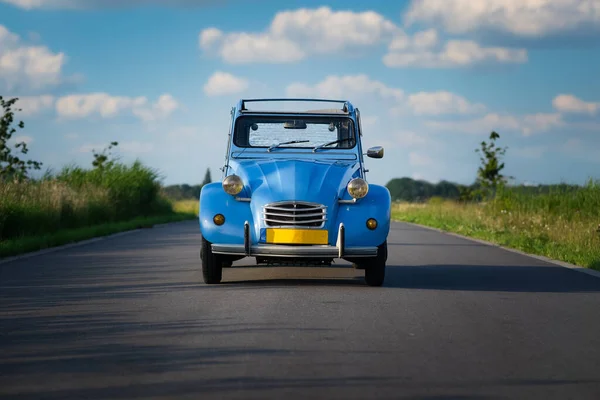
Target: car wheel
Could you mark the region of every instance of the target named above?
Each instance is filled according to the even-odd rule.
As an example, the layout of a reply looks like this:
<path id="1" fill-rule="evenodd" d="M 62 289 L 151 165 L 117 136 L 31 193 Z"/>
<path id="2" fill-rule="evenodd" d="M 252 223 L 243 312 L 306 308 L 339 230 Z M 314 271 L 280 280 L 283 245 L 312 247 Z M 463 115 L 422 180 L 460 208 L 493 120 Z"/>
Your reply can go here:
<path id="1" fill-rule="evenodd" d="M 365 271 L 365 281 L 367 285 L 372 286 L 382 286 L 385 278 L 385 273 L 387 257 L 387 241 L 378 247 L 378 254 L 375 258 L 370 259 L 363 264 Z"/>
<path id="2" fill-rule="evenodd" d="M 222 276 L 222 272 L 223 264 L 217 255 L 212 253 L 211 243 L 206 240 L 202 237 L 202 245 L 200 254 L 201 260 L 203 279 L 206 284 L 217 284 L 221 282 Z"/>

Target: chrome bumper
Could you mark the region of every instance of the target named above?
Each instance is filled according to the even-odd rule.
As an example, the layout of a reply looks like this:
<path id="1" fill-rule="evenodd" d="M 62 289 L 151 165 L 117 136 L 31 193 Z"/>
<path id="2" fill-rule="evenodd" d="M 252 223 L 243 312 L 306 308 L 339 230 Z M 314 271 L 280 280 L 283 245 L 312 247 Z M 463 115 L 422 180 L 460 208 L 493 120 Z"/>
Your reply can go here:
<path id="1" fill-rule="evenodd" d="M 306 257 L 339 258 L 339 248 L 335 246 L 317 245 L 296 246 L 288 245 L 277 245 L 263 244 L 251 246 L 247 255 L 245 245 L 225 244 L 212 244 L 212 253 L 218 254 L 256 256 L 299 257 Z M 373 257 L 377 255 L 378 247 L 346 247 L 343 252 L 343 256 L 354 257 Z"/>
<path id="2" fill-rule="evenodd" d="M 251 245 L 250 240 L 250 227 L 247 220 L 244 225 L 244 244 L 212 244 L 212 252 L 217 254 L 254 256 L 269 257 L 301 257 L 324 258 L 363 257 L 377 257 L 378 247 L 346 247 L 345 242 L 345 228 L 342 222 L 338 228 L 338 237 L 336 246 L 322 245 L 291 245 L 265 244 Z"/>

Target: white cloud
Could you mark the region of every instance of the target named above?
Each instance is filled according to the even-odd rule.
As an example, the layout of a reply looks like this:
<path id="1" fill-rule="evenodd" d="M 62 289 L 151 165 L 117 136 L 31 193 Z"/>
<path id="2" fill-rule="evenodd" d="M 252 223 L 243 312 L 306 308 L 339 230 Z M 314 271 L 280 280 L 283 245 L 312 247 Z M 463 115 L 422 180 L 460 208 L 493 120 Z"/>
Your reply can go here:
<path id="1" fill-rule="evenodd" d="M 132 113 L 144 121 L 149 122 L 169 117 L 172 113 L 180 107 L 180 105 L 172 95 L 168 94 L 164 94 L 159 97 L 158 101 L 150 107 L 145 107 L 133 108 Z"/>
<path id="2" fill-rule="evenodd" d="M 215 45 L 219 43 L 223 36 L 223 32 L 216 28 L 207 28 L 200 33 L 199 42 L 200 48 L 210 48 Z"/>
<path id="3" fill-rule="evenodd" d="M 94 151 L 99 152 L 103 150 L 106 146 L 106 144 L 86 144 L 77 148 L 76 152 L 81 153 L 90 153 Z"/>
<path id="4" fill-rule="evenodd" d="M 294 83 L 289 85 L 286 90 L 287 95 L 291 97 L 308 97 L 312 96 L 324 98 L 330 98 L 349 99 L 367 94 L 372 94 L 384 99 L 391 99 L 397 101 L 403 100 L 404 94 L 403 90 L 396 88 L 389 87 L 380 81 L 370 79 L 367 75 L 363 74 L 357 75 L 348 75 L 340 76 L 332 75 L 328 76 L 322 81 L 314 85 L 309 85 L 301 83 Z"/>
<path id="5" fill-rule="evenodd" d="M 96 114 L 104 118 L 112 118 L 126 114 L 131 114 L 147 122 L 168 117 L 174 111 L 180 106 L 177 102 L 170 94 L 162 94 L 154 104 L 149 104 L 147 97 L 136 97 L 112 96 L 106 93 L 90 93 L 92 94 L 70 95 L 59 98 L 56 103 L 56 109 L 57 113 L 60 117 L 73 119 L 89 117 Z"/>
<path id="6" fill-rule="evenodd" d="M 600 22 L 600 0 L 447 0 L 413 0 L 403 18 L 408 25 L 415 23 L 427 23 L 440 24 L 450 33 L 463 33 L 481 30 L 498 30 L 526 37 L 539 37 L 544 35 L 573 30 L 584 27 L 593 27 L 597 29 Z"/>
<path id="7" fill-rule="evenodd" d="M 471 114 L 484 112 L 486 108 L 483 104 L 473 103 L 461 96 L 447 91 L 427 92 L 419 92 L 407 95 L 401 88 L 391 87 L 380 81 L 371 79 L 366 73 L 356 75 L 329 75 L 319 82 L 313 85 L 302 83 L 293 83 L 287 86 L 286 91 L 287 96 L 294 97 L 334 98 L 343 99 L 360 99 L 364 102 L 364 96 L 373 96 L 377 99 L 389 100 L 389 109 L 392 114 L 403 115 L 409 112 L 416 115 Z"/>
<path id="8" fill-rule="evenodd" d="M 245 78 L 240 78 L 228 73 L 220 71 L 216 71 L 212 76 L 210 76 L 207 82 L 204 86 L 204 91 L 206 95 L 213 96 L 233 94 L 242 92 L 248 88 L 248 82 Z"/>
<path id="9" fill-rule="evenodd" d="M 556 96 L 553 100 L 553 105 L 555 109 L 561 112 L 568 113 L 585 113 L 594 114 L 600 110 L 600 103 L 587 102 L 580 99 L 572 95 L 568 94 L 563 94 Z"/>
<path id="10" fill-rule="evenodd" d="M 420 153 L 414 152 L 410 152 L 409 155 L 409 164 L 412 166 L 429 166 L 433 164 L 433 160 L 428 156 Z"/>
<path id="11" fill-rule="evenodd" d="M 199 36 L 200 48 L 208 52 L 215 52 L 227 63 L 250 63 L 254 62 L 271 63 L 295 62 L 303 59 L 310 54 L 329 54 L 355 48 L 375 45 L 400 33 L 401 29 L 378 13 L 371 11 L 360 12 L 344 11 L 334 11 L 327 6 L 314 9 L 303 8 L 291 11 L 284 11 L 277 13 L 266 31 L 254 33 L 240 32 L 224 33 L 213 27 L 203 30 Z"/>
<path id="12" fill-rule="evenodd" d="M 486 62 L 507 63 L 520 63 L 528 61 L 526 49 L 515 49 L 500 47 L 485 47 L 472 40 L 450 40 L 441 44 L 436 29 L 427 29 L 409 36 L 398 26 L 378 13 L 371 11 L 360 12 L 344 11 L 335 11 L 327 6 L 314 9 L 305 8 L 277 13 L 268 28 L 261 32 L 224 32 L 212 26 L 200 32 L 199 39 L 199 47 L 209 54 L 216 54 L 226 62 L 234 64 L 251 63 L 292 63 L 302 60 L 311 55 L 329 55 L 336 53 L 355 54 L 358 49 L 372 47 L 387 42 L 389 51 L 383 58 L 384 64 L 390 67 L 407 67 L 412 66 L 436 68 L 462 67 Z"/>
<path id="13" fill-rule="evenodd" d="M 519 132 L 526 136 L 545 131 L 553 128 L 565 125 L 561 118 L 560 114 L 551 114 L 542 113 L 520 116 L 519 117 L 506 114 L 489 113 L 484 116 L 476 119 L 459 121 L 429 121 L 424 124 L 430 128 L 460 132 L 471 134 L 488 134 L 492 131 L 496 131 L 500 133 L 507 131 Z"/>
<path id="14" fill-rule="evenodd" d="M 428 29 L 428 30 L 417 32 L 412 37 L 402 32 L 399 33 L 390 43 L 388 47 L 389 51 L 400 51 L 410 49 L 426 49 L 431 48 L 437 45 L 439 40 L 437 31 L 434 29 Z"/>
<path id="15" fill-rule="evenodd" d="M 470 40 L 448 40 L 443 47 L 435 46 L 436 41 L 423 39 L 421 44 L 412 39 L 405 39 L 401 36 L 390 43 L 389 51 L 383 58 L 384 64 L 389 67 L 410 67 L 443 68 L 463 67 L 491 62 L 502 63 L 525 63 L 528 58 L 526 49 L 513 49 L 501 47 L 482 47 L 477 42 Z"/>
<path id="16" fill-rule="evenodd" d="M 118 142 L 117 146 L 112 149 L 113 153 L 120 153 L 137 154 L 146 153 L 150 152 L 154 150 L 154 146 L 152 143 L 135 141 L 131 141 L 129 142 Z M 103 151 L 107 146 L 106 144 L 84 144 L 76 149 L 75 152 L 80 153 L 90 153 L 94 151 L 99 152 Z"/>
<path id="17" fill-rule="evenodd" d="M 258 34 L 235 33 L 224 36 L 219 51 L 221 57 L 227 62 L 233 64 L 240 64 L 257 62 L 268 63 L 289 63 L 298 61 L 304 58 L 306 55 L 299 45 L 288 39 L 274 37 L 267 34 Z"/>
<path id="18" fill-rule="evenodd" d="M 515 147 L 511 148 L 510 153 L 522 158 L 534 159 L 538 159 L 542 158 L 544 154 L 548 151 L 548 146 L 543 145 L 533 146 Z"/>
<path id="19" fill-rule="evenodd" d="M 376 115 L 367 115 L 365 116 L 361 115 L 361 122 L 363 133 L 367 133 L 372 130 L 376 129 L 380 121 L 380 117 Z"/>
<path id="20" fill-rule="evenodd" d="M 55 85 L 61 83 L 62 79 L 61 73 L 66 60 L 64 53 L 55 53 L 44 46 L 30 46 L 23 44 L 19 36 L 10 32 L 6 27 L 0 24 L 0 81 L 10 91 L 16 88 L 31 89 L 38 89 L 46 86 Z"/>
<path id="21" fill-rule="evenodd" d="M 65 138 L 70 140 L 74 140 L 78 138 L 79 138 L 79 134 L 75 133 L 69 133 L 64 135 Z"/>
<path id="22" fill-rule="evenodd" d="M 16 136 L 12 138 L 12 141 L 16 142 L 14 143 L 19 143 L 23 142 L 28 145 L 34 142 L 34 138 L 30 137 L 32 136 L 23 135 L 19 135 L 21 136 Z"/>
<path id="23" fill-rule="evenodd" d="M 154 148 L 154 145 L 151 143 L 135 141 L 129 142 L 122 142 L 124 143 L 119 142 L 118 146 L 115 148 L 121 152 L 126 153 L 138 154 L 151 152 Z"/>
<path id="24" fill-rule="evenodd" d="M 51 108 L 54 106 L 55 100 L 54 96 L 46 95 L 39 96 L 17 96 L 18 100 L 15 105 L 18 108 L 22 110 L 21 113 L 25 116 L 30 116 Z"/>
<path id="25" fill-rule="evenodd" d="M 413 147 L 426 145 L 431 144 L 431 140 L 427 137 L 421 134 L 416 133 L 411 131 L 404 131 L 393 134 L 393 138 L 398 142 L 399 147 Z"/>
<path id="26" fill-rule="evenodd" d="M 154 4 L 158 5 L 173 6 L 187 5 L 190 6 L 199 6 L 207 4 L 216 4 L 217 0 L 0 0 L 0 3 L 7 3 L 27 10 L 38 9 L 79 9 L 98 8 L 123 7 Z"/>
<path id="27" fill-rule="evenodd" d="M 475 104 L 471 103 L 463 97 L 446 91 L 438 91 L 436 92 L 420 92 L 409 95 L 407 101 L 409 106 L 416 115 L 431 115 L 454 114 L 471 114 L 485 111 L 485 105 L 477 103 Z"/>
<path id="28" fill-rule="evenodd" d="M 543 132 L 555 127 L 558 127 L 564 125 L 561 115 L 556 113 L 537 113 L 535 114 L 527 115 L 523 117 L 521 125 L 522 132 L 526 136 L 539 132 Z"/>

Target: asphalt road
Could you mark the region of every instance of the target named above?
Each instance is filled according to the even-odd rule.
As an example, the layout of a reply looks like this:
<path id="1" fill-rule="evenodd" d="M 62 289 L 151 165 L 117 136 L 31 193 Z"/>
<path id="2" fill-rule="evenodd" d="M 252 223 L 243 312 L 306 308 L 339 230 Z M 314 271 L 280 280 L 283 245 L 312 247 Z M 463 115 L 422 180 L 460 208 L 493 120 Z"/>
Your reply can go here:
<path id="1" fill-rule="evenodd" d="M 507 251 L 405 224 L 394 223 L 389 239 L 389 264 L 384 288 L 373 288 L 363 285 L 362 272 L 342 267 L 330 268 L 236 268 L 226 269 L 222 286 L 203 285 L 198 258 L 200 238 L 196 221 L 150 229 L 56 252 L 0 265 L 0 399 L 223 399 L 227 398 L 434 399 L 600 399 L 600 279 Z"/>

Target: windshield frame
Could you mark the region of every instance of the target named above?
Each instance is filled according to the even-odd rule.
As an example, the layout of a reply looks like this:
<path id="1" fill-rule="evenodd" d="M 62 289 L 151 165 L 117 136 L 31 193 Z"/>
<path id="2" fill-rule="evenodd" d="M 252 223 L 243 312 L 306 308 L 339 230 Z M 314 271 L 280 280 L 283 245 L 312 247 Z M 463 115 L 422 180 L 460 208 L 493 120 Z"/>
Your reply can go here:
<path id="1" fill-rule="evenodd" d="M 309 123 L 316 120 L 323 120 L 329 122 L 335 122 L 340 121 L 349 122 L 352 134 L 351 138 L 353 138 L 351 147 L 344 147 L 344 148 L 328 146 L 318 149 L 321 151 L 333 150 L 342 151 L 353 151 L 357 148 L 359 138 L 355 121 L 350 116 L 340 115 L 306 115 L 302 114 L 282 115 L 265 115 L 255 114 L 253 115 L 243 115 L 238 117 L 234 123 L 231 141 L 234 146 L 240 149 L 263 149 L 267 150 L 272 145 L 256 146 L 240 144 L 238 141 L 239 135 L 240 124 L 248 119 L 252 120 L 257 119 L 264 121 L 272 120 L 277 121 L 288 121 L 291 119 L 301 119 L 305 120 Z M 318 144 L 317 145 L 305 146 L 292 145 L 294 146 L 282 145 L 278 146 L 277 149 L 286 149 L 312 151 Z M 283 137 L 281 141 L 286 141 Z"/>

